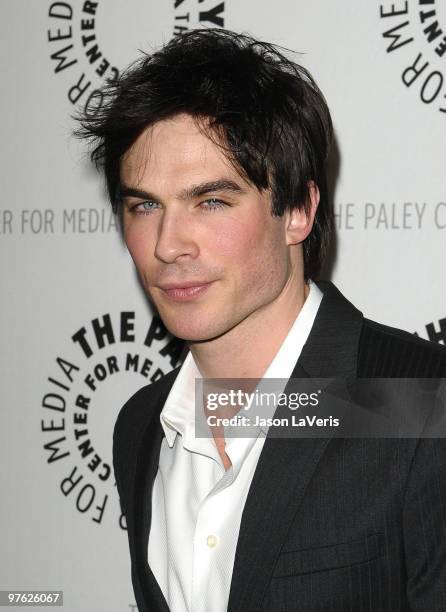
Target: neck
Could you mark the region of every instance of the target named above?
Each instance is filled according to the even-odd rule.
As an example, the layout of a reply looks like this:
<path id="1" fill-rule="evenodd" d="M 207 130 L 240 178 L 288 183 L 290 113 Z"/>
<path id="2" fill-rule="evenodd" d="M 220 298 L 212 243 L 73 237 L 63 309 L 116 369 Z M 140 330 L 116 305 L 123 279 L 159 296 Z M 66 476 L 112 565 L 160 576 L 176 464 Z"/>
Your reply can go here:
<path id="1" fill-rule="evenodd" d="M 205 342 L 191 343 L 189 347 L 203 378 L 249 378 L 260 379 L 263 375 L 274 358 L 294 322 L 304 303 L 310 289 L 304 282 L 303 278 L 290 277 L 281 293 L 274 301 L 258 310 L 223 335 Z"/>

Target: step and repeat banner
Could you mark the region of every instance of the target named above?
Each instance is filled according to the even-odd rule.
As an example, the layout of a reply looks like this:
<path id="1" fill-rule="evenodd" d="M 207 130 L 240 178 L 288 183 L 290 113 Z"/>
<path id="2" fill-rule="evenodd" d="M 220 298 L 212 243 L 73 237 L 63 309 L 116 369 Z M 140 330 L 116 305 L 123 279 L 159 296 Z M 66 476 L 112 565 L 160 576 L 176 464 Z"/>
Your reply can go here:
<path id="1" fill-rule="evenodd" d="M 2 127 L 0 229 L 2 302 L 1 333 L 1 531 L 0 590 L 63 590 L 66 611 L 135 611 L 124 519 L 121 514 L 111 462 L 111 435 L 119 409 L 136 389 L 161 377 L 180 362 L 182 346 L 166 330 L 147 304 L 107 201 L 103 183 L 89 163 L 85 147 L 72 138 L 73 113 L 87 106 L 96 91 L 142 53 L 154 49 L 182 31 L 197 27 L 222 27 L 250 34 L 297 52 L 295 59 L 311 70 L 328 100 L 337 134 L 330 163 L 337 231 L 325 272 L 366 316 L 440 343 L 446 342 L 446 181 L 445 177 L 446 93 L 446 2 L 442 0 L 344 0 L 340 2 L 311 2 L 307 0 L 102 0 L 96 1 L 2 0 L 0 4 L 2 97 L 0 102 Z"/>

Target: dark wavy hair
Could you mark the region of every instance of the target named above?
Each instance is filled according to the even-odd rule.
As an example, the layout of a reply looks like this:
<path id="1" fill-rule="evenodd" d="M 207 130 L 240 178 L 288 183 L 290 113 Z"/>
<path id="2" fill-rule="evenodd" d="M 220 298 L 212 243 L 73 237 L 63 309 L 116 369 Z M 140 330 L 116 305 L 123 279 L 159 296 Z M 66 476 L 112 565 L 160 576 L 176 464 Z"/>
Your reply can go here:
<path id="1" fill-rule="evenodd" d="M 290 60 L 273 45 L 248 36 L 221 29 L 196 29 L 175 37 L 157 52 L 145 54 L 128 68 L 116 81 L 109 83 L 99 92 L 96 107 L 75 117 L 79 123 L 74 135 L 92 141 L 91 160 L 105 175 L 108 194 L 115 212 L 120 211 L 120 160 L 147 126 L 180 113 L 189 113 L 213 141 L 224 148 L 225 155 L 241 175 L 259 189 L 270 189 L 272 198 L 272 214 L 281 217 L 286 210 L 295 207 L 307 209 L 309 205 L 309 182 L 314 181 L 319 188 L 321 197 L 312 231 L 303 243 L 304 269 L 305 278 L 315 278 L 319 274 L 332 228 L 332 210 L 327 191 L 326 164 L 332 136 L 332 125 L 329 111 L 323 95 L 307 70 Z"/>

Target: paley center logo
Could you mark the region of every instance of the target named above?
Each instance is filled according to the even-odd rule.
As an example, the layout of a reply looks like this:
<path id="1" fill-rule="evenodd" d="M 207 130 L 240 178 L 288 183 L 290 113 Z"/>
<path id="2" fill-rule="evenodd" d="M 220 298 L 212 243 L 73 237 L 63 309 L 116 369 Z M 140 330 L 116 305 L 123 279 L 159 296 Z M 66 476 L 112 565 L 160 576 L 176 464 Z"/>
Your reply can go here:
<path id="1" fill-rule="evenodd" d="M 71 507 L 95 523 L 100 524 L 110 521 L 126 529 L 125 519 L 120 509 L 112 465 L 112 433 L 119 410 L 132 395 L 143 386 L 154 382 L 181 363 L 184 342 L 171 336 L 157 315 L 150 318 L 132 310 L 99 315 L 78 328 L 50 366 L 42 397 L 39 424 L 45 461 L 56 478 L 58 488 Z"/>
<path id="2" fill-rule="evenodd" d="M 441 113 L 446 113 L 446 5 L 443 0 L 386 0 L 379 3 L 379 15 L 382 27 L 382 33 L 386 46 L 387 53 L 394 58 L 400 70 L 400 77 L 403 83 L 410 91 L 414 91 L 421 103 L 432 108 Z"/>
<path id="3" fill-rule="evenodd" d="M 48 2 L 48 20 L 47 39 L 54 73 L 64 81 L 68 99 L 72 104 L 93 112 L 101 103 L 101 96 L 97 90 L 107 82 L 118 79 L 121 70 L 140 55 L 139 50 L 148 52 L 176 35 L 197 27 L 225 27 L 225 3 L 217 0 L 166 0 L 155 2 L 151 0 L 134 0 L 128 3 L 121 0 L 74 0 Z"/>

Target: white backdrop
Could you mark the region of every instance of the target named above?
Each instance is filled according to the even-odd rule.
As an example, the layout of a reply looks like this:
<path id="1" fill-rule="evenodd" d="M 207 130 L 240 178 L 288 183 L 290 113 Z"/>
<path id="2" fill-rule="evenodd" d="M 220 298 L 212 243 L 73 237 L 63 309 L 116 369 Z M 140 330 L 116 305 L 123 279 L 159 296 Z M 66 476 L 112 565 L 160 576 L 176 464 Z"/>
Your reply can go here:
<path id="1" fill-rule="evenodd" d="M 0 0 L 2 117 L 0 232 L 2 300 L 1 335 L 1 534 L 0 589 L 64 589 L 65 610 L 125 611 L 133 607 L 126 537 L 121 518 L 111 466 L 111 433 L 118 410 L 133 391 L 171 369 L 177 357 L 176 348 L 149 311 L 104 196 L 103 184 L 88 164 L 80 145 L 69 136 L 74 124 L 70 116 L 102 82 L 138 56 L 138 49 L 148 50 L 169 39 L 177 28 L 215 25 L 249 33 L 303 53 L 297 59 L 310 69 L 327 97 L 336 129 L 338 178 L 334 195 L 338 231 L 332 262 L 326 272 L 367 316 L 443 343 L 446 339 L 445 275 L 446 199 L 444 161 L 446 110 L 446 2 L 435 0 L 422 8 L 416 0 L 319 2 L 304 0 L 203 0 L 113 0 L 52 2 L 48 0 Z"/>

